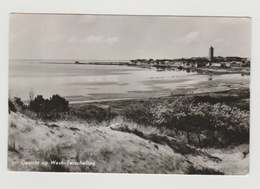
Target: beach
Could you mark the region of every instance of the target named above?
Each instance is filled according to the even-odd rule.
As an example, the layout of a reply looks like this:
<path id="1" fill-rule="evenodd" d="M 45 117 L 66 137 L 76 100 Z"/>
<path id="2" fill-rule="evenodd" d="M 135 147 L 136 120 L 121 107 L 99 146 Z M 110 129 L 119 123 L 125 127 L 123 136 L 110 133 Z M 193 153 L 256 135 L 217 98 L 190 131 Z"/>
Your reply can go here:
<path id="1" fill-rule="evenodd" d="M 240 72 L 219 74 L 219 71 L 213 72 L 199 71 L 188 72 L 185 70 L 167 70 L 158 72 L 156 68 L 148 69 L 128 66 L 106 65 L 90 65 L 60 64 L 30 63 L 20 64 L 18 63 L 10 64 L 10 74 L 9 87 L 11 95 L 19 97 L 25 101 L 29 99 L 29 93 L 32 89 L 35 96 L 42 95 L 47 98 L 54 94 L 58 94 L 64 97 L 71 103 L 77 103 L 90 101 L 103 100 L 128 99 L 148 98 L 172 95 L 207 92 L 211 92 L 249 86 L 249 82 L 250 76 L 246 75 L 242 76 Z M 34 70 L 29 72 L 28 70 Z"/>

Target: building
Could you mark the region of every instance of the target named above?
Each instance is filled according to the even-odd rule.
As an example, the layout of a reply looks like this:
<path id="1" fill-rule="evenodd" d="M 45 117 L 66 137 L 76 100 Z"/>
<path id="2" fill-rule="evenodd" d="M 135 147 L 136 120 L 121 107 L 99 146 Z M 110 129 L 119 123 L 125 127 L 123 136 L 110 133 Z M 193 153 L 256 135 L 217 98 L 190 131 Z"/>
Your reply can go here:
<path id="1" fill-rule="evenodd" d="M 230 65 L 232 67 L 242 67 L 243 63 L 242 65 L 242 62 L 240 62 L 232 61 Z"/>
<path id="2" fill-rule="evenodd" d="M 211 46 L 209 49 L 209 61 L 213 61 L 214 55 L 214 48 Z"/>
<path id="3" fill-rule="evenodd" d="M 231 67 L 230 62 L 220 62 L 221 66 L 221 67 L 226 68 L 230 68 Z"/>
<path id="4" fill-rule="evenodd" d="M 213 63 L 211 63 L 211 67 L 221 67 L 221 63 L 215 62 Z"/>

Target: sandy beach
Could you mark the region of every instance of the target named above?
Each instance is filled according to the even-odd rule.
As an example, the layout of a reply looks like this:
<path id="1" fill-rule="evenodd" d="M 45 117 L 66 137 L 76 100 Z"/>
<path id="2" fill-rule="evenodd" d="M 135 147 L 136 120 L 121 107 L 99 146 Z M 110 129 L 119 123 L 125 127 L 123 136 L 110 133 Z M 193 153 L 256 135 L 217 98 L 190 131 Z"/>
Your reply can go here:
<path id="1" fill-rule="evenodd" d="M 153 80 L 145 81 L 145 82 L 150 84 L 150 90 L 143 90 L 130 91 L 127 93 L 92 93 L 86 96 L 69 96 L 65 97 L 69 102 L 71 104 L 76 104 L 94 102 L 115 101 L 120 100 L 143 99 L 161 97 L 165 97 L 175 95 L 182 95 L 195 94 L 216 92 L 232 90 L 232 89 L 249 88 L 249 82 L 250 76 L 241 76 L 240 81 L 236 78 L 232 78 L 232 75 L 230 75 L 229 79 L 224 79 L 216 77 L 217 78 L 212 77 L 212 80 L 205 80 L 205 78 L 198 79 L 194 80 L 190 79 L 186 79 L 177 84 L 178 86 L 173 90 L 169 88 L 159 87 L 155 86 L 154 83 L 159 83 L 163 85 L 165 84 L 169 85 L 176 85 L 176 83 L 170 83 L 174 81 L 170 80 L 164 79 L 152 81 Z"/>

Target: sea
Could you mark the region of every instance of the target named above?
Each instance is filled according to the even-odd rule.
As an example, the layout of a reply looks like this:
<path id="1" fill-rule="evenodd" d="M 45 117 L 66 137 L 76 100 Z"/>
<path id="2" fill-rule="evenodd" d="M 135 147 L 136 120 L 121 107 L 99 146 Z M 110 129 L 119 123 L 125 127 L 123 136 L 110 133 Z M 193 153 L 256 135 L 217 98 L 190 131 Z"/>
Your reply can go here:
<path id="1" fill-rule="evenodd" d="M 193 89 L 198 88 L 198 83 L 207 83 L 213 78 L 214 81 L 218 80 L 222 81 L 222 86 L 225 80 L 229 84 L 231 80 L 235 82 L 240 81 L 244 83 L 249 83 L 249 77 L 242 77 L 241 74 L 227 74 L 212 76 L 213 75 L 199 73 L 194 70 L 180 70 L 178 69 L 164 70 L 153 68 L 144 68 L 122 65 L 104 65 L 76 64 L 71 60 L 9 60 L 9 96 L 14 97 L 19 97 L 23 100 L 28 100 L 30 91 L 33 91 L 34 95 L 43 95 L 44 98 L 49 98 L 54 94 L 58 94 L 68 99 L 84 99 L 84 97 L 91 99 L 95 99 L 95 96 L 101 96 L 105 99 L 115 98 L 120 98 L 120 94 L 125 97 L 133 97 L 137 94 L 144 94 L 149 97 L 153 94 L 170 93 L 173 91 L 180 89 Z"/>

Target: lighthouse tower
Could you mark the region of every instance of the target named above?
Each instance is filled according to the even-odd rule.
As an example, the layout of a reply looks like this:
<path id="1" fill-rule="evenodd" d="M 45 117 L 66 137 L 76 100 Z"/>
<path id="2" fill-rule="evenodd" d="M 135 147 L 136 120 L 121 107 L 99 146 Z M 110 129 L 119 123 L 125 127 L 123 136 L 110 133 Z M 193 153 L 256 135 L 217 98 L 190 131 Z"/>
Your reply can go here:
<path id="1" fill-rule="evenodd" d="M 211 46 L 209 49 L 209 61 L 213 61 L 214 55 L 214 48 Z"/>

